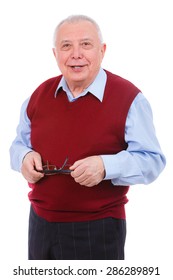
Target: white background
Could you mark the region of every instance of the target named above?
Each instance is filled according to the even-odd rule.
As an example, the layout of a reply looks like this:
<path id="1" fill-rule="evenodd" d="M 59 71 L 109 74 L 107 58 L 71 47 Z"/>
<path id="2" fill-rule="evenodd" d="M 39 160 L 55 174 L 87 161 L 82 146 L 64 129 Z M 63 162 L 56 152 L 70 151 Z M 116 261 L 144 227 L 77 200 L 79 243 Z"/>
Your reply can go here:
<path id="1" fill-rule="evenodd" d="M 29 205 L 27 196 L 29 189 L 25 181 L 20 174 L 11 170 L 9 160 L 9 148 L 15 136 L 16 127 L 18 123 L 21 104 L 35 89 L 43 81 L 60 73 L 52 53 L 52 37 L 55 26 L 65 17 L 72 14 L 85 14 L 94 18 L 100 26 L 103 34 L 104 40 L 107 44 L 107 51 L 102 66 L 108 70 L 120 75 L 129 80 L 142 90 L 152 106 L 155 127 L 159 141 L 167 159 L 167 167 L 155 182 L 147 186 L 139 185 L 131 187 L 129 193 L 129 202 L 126 207 L 127 217 L 126 264 L 130 263 L 134 266 L 138 264 L 161 266 L 166 263 L 163 274 L 167 273 L 171 262 L 173 228 L 172 223 L 172 187 L 171 175 L 173 163 L 172 152 L 172 101 L 171 96 L 173 92 L 172 80 L 173 68 L 173 42 L 172 38 L 173 30 L 173 9 L 169 0 L 109 0 L 105 1 L 89 0 L 84 1 L 78 0 L 68 0 L 64 1 L 52 0 L 1 0 L 0 5 L 0 110 L 0 126 L 1 130 L 0 143 L 0 171 L 1 177 L 0 192 L 1 196 L 0 211 L 1 219 L 0 242 L 0 253 L 6 268 L 14 263 L 18 265 L 27 259 L 27 240 Z"/>

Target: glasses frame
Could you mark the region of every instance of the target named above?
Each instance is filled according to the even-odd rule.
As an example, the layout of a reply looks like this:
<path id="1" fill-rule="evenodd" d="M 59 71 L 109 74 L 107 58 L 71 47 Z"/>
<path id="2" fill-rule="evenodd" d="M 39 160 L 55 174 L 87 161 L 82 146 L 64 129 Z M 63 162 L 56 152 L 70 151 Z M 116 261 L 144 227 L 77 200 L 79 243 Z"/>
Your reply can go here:
<path id="1" fill-rule="evenodd" d="M 59 168 L 55 165 L 49 164 L 48 160 L 46 163 L 47 164 L 42 166 L 43 169 L 41 170 L 35 170 L 38 172 L 42 173 L 46 175 L 50 175 L 63 174 L 67 174 L 67 175 L 71 173 L 71 170 L 69 169 L 70 165 L 67 165 L 68 157 L 67 157 L 64 162 L 62 166 Z"/>

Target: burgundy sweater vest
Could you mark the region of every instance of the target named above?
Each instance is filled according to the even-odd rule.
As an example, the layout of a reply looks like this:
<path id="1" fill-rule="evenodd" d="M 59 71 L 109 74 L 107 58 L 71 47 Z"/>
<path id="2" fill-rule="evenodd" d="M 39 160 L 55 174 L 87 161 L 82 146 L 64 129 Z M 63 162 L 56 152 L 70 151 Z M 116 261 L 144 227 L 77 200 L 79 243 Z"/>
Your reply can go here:
<path id="1" fill-rule="evenodd" d="M 107 81 L 103 101 L 101 102 L 89 92 L 85 97 L 81 97 L 74 102 L 69 102 L 65 93 L 61 88 L 55 99 L 54 94 L 61 78 L 61 76 L 49 79 L 38 87 L 31 97 L 27 109 L 27 113 L 31 123 L 31 142 L 34 150 L 41 154 L 44 165 L 48 159 L 50 164 L 54 164 L 58 166 L 62 165 L 67 156 L 69 160 L 72 165 L 75 161 L 89 156 L 115 154 L 127 148 L 124 138 L 125 130 L 125 123 L 129 108 L 135 97 L 139 93 L 139 89 L 128 81 L 107 71 Z M 125 219 L 125 213 L 124 206 L 128 200 L 126 196 L 129 186 L 114 186 L 110 180 L 104 180 L 96 186 L 92 187 L 86 187 L 76 183 L 70 175 L 55 175 L 53 176 L 46 176 L 38 182 L 34 184 L 29 184 L 32 190 L 29 193 L 29 198 L 34 209 L 37 214 L 48 221 L 53 222 L 85 221 L 98 219 L 108 217 L 120 218 Z"/>

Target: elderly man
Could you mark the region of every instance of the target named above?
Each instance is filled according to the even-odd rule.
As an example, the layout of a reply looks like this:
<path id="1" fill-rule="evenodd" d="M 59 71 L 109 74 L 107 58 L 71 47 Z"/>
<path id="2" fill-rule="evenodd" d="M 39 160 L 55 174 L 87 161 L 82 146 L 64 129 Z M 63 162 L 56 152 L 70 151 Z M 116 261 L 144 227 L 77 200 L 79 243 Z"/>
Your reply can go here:
<path id="1" fill-rule="evenodd" d="M 93 19 L 82 15 L 68 17 L 60 23 L 55 30 L 53 52 L 62 75 L 50 79 L 42 83 L 22 106 L 20 120 L 17 131 L 17 135 L 10 148 L 12 168 L 22 173 L 30 187 L 29 198 L 31 205 L 29 224 L 29 259 L 41 260 L 46 259 L 115 259 L 120 260 L 124 259 L 124 250 L 126 233 L 125 206 L 128 200 L 126 196 L 130 185 L 139 184 L 149 184 L 157 178 L 165 166 L 165 158 L 162 152 L 155 134 L 150 105 L 138 88 L 130 82 L 106 70 L 102 69 L 101 65 L 106 49 L 99 26 Z"/>

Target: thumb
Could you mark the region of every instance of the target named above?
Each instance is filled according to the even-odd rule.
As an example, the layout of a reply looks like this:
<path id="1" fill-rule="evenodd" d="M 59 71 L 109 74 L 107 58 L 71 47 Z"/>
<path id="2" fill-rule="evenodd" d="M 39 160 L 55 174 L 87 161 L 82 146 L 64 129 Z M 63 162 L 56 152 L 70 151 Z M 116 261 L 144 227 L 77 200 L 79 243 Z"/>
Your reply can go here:
<path id="1" fill-rule="evenodd" d="M 42 170 L 43 169 L 42 166 L 42 160 L 40 155 L 38 154 L 37 153 L 33 159 L 35 168 L 38 170 Z"/>
<path id="2" fill-rule="evenodd" d="M 74 162 L 74 164 L 70 166 L 70 168 L 69 169 L 73 171 L 74 170 L 81 164 L 82 160 L 77 160 L 79 161 Z"/>

